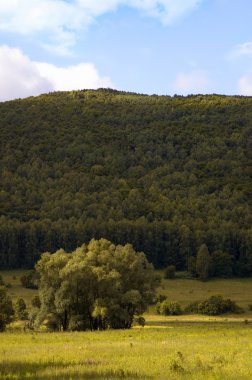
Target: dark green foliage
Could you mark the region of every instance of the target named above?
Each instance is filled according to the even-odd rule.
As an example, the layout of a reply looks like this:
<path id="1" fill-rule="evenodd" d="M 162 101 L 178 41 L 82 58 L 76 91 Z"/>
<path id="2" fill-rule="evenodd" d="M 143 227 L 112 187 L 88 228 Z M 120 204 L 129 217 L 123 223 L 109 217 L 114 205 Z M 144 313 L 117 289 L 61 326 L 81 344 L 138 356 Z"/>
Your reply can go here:
<path id="1" fill-rule="evenodd" d="M 145 318 L 142 316 L 135 318 L 135 321 L 139 326 L 144 327 L 145 325 Z"/>
<path id="2" fill-rule="evenodd" d="M 237 306 L 235 302 L 229 299 L 223 299 L 223 297 L 218 295 L 214 295 L 216 296 L 211 296 L 209 299 L 192 303 L 186 308 L 186 311 L 193 313 L 209 315 L 219 315 L 227 313 L 233 313 L 242 312 L 242 310 Z"/>
<path id="3" fill-rule="evenodd" d="M 165 315 L 178 315 L 182 314 L 181 306 L 180 306 L 178 302 L 177 302 L 165 300 L 163 302 L 159 303 L 157 303 L 156 309 L 158 314 Z"/>
<path id="4" fill-rule="evenodd" d="M 175 278 L 175 274 L 176 268 L 174 265 L 170 265 L 165 268 L 164 277 L 166 279 L 171 279 Z"/>
<path id="5" fill-rule="evenodd" d="M 33 289 L 37 289 L 38 287 L 37 283 L 38 281 L 38 275 L 35 270 L 30 270 L 32 271 L 27 272 L 21 276 L 20 280 L 22 285 L 24 288 Z"/>
<path id="6" fill-rule="evenodd" d="M 197 275 L 196 268 L 196 257 L 192 256 L 190 256 L 189 258 L 188 256 L 187 265 L 187 269 L 189 273 L 193 276 L 196 276 Z"/>
<path id="7" fill-rule="evenodd" d="M 165 295 L 159 294 L 156 300 L 157 303 L 161 303 L 167 299 L 167 297 Z"/>
<path id="8" fill-rule="evenodd" d="M 38 310 L 41 306 L 41 302 L 39 296 L 37 296 L 37 295 L 33 297 L 31 301 L 31 303 L 34 308 L 38 308 Z"/>
<path id="9" fill-rule="evenodd" d="M 232 274 L 232 260 L 231 256 L 227 253 L 226 253 L 219 250 L 212 253 L 211 258 L 211 276 L 218 277 L 230 277 Z"/>
<path id="10" fill-rule="evenodd" d="M 10 323 L 12 320 L 14 315 L 14 311 L 11 299 L 7 293 L 6 287 L 0 286 L 0 332 L 4 331 L 6 327 L 6 325 Z"/>
<path id="11" fill-rule="evenodd" d="M 233 274 L 247 276 L 252 274 L 252 242 L 249 215 L 251 140 L 252 98 L 219 96 L 215 95 L 180 97 L 138 95 L 108 90 L 61 92 L 8 102 L 0 103 L 0 158 L 0 180 L 1 184 L 0 203 L 0 267 L 32 267 L 44 251 L 54 252 L 61 247 L 70 252 L 84 241 L 104 236 L 118 244 L 132 243 L 136 250 L 145 252 L 149 260 L 159 267 L 176 265 L 177 270 L 187 270 L 188 257 L 196 257 L 197 249 L 203 243 L 207 244 L 210 254 L 218 249 L 231 255 Z"/>
<path id="12" fill-rule="evenodd" d="M 28 318 L 28 313 L 25 301 L 24 302 L 23 298 L 18 298 L 16 302 L 14 307 L 15 311 L 15 315 L 16 319 L 23 320 L 27 320 Z"/>
<path id="13" fill-rule="evenodd" d="M 2 275 L 0 275 L 0 286 L 5 286 L 5 283 L 3 279 Z"/>
<path id="14" fill-rule="evenodd" d="M 106 239 L 93 240 L 86 246 L 85 244 L 70 254 L 61 249 L 53 254 L 45 253 L 36 265 L 40 277 L 39 290 L 41 305 L 37 318 L 37 323 L 41 324 L 45 320 L 48 328 L 54 330 L 103 330 L 109 328 L 119 329 L 131 327 L 134 320 L 143 321 L 140 317 L 155 297 L 155 289 L 160 283 L 159 278 L 154 271 L 153 267 L 147 260 L 143 253 L 136 253 L 130 244 L 116 246 Z"/>

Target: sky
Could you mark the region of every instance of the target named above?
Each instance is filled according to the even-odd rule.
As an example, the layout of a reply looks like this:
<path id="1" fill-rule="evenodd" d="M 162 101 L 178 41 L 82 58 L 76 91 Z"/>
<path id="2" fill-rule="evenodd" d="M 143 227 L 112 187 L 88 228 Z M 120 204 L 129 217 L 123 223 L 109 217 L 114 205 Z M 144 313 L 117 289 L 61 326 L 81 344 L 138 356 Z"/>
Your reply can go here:
<path id="1" fill-rule="evenodd" d="M 53 91 L 61 91 L 103 88 L 109 88 L 140 93 L 167 95 L 209 94 L 214 93 L 230 95 L 252 95 L 252 0 L 0 0 L 0 101 L 37 95 Z"/>

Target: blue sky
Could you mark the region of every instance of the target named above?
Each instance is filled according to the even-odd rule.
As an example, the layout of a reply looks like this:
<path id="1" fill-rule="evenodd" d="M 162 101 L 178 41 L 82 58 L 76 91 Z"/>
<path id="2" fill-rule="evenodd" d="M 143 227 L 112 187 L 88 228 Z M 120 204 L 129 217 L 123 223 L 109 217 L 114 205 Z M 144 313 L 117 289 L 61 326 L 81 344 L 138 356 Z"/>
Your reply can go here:
<path id="1" fill-rule="evenodd" d="M 70 90 L 88 88 L 108 87 L 141 93 L 170 95 L 177 94 L 208 93 L 252 95 L 252 26 L 251 22 L 252 0 L 20 0 L 0 0 L 0 101 L 29 96 L 56 90 Z"/>

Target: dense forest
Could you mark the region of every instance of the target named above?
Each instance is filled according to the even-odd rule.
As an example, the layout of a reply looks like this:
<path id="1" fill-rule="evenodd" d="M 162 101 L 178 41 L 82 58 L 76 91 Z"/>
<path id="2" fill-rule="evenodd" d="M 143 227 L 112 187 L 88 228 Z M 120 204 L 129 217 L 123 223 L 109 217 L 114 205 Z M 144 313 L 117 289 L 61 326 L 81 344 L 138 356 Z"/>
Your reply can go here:
<path id="1" fill-rule="evenodd" d="M 251 163 L 252 97 L 207 95 L 181 96 L 151 96 L 102 89 L 67 92 L 58 92 L 31 98 L 0 103 L 1 172 L 0 207 L 0 268 L 32 267 L 43 251 L 53 252 L 60 248 L 70 251 L 93 238 L 105 237 L 117 244 L 131 243 L 136 250 L 145 252 L 148 259 L 157 267 L 175 265 L 178 270 L 186 270 L 190 258 L 195 257 L 200 246 L 204 243 L 212 256 L 221 261 L 221 254 L 229 255 L 233 275 L 245 276 L 252 275 L 251 192 Z"/>

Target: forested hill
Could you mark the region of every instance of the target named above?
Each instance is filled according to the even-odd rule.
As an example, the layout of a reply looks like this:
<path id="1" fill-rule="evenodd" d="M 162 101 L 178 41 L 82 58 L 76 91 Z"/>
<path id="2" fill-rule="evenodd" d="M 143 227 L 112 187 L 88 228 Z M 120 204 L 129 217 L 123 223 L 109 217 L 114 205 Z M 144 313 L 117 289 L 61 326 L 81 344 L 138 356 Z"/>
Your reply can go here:
<path id="1" fill-rule="evenodd" d="M 53 251 L 61 247 L 68 251 L 93 238 L 105 237 L 116 243 L 132 243 L 135 249 L 144 251 L 149 259 L 157 266 L 175 264 L 178 269 L 186 269 L 188 257 L 195 256 L 199 246 L 205 242 L 211 255 L 217 250 L 230 254 L 233 273 L 240 275 L 252 275 L 251 215 L 249 206 L 250 188 L 250 166 L 252 114 L 252 97 L 202 96 L 151 96 L 107 90 L 60 92 L 19 100 L 0 103 L 1 149 L 0 238 L 0 267 L 30 267 L 38 258 L 40 252 Z"/>

